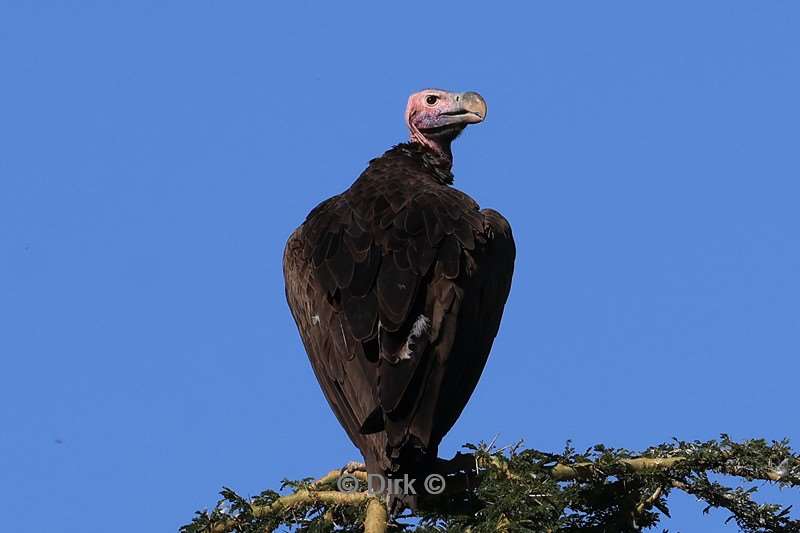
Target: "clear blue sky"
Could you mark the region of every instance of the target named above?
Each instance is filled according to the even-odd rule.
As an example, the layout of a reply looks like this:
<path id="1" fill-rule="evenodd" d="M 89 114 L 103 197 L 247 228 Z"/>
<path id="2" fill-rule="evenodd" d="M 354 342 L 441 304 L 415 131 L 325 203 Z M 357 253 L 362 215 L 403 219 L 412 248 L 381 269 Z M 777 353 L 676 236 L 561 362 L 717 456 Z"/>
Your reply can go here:
<path id="1" fill-rule="evenodd" d="M 523 438 L 529 446 L 559 450 L 569 437 L 580 449 L 597 442 L 637 449 L 672 438 L 707 439 L 725 431 L 736 437 L 792 438 L 800 446 L 797 410 L 800 367 L 800 6 L 795 2 L 540 2 L 518 11 L 494 2 L 315 5 L 302 1 L 274 8 L 266 2 L 5 2 L 0 5 L 0 504 L 4 530 L 81 532 L 174 531 L 227 485 L 246 495 L 277 485 L 282 477 L 313 476 L 358 457 L 323 400 L 284 300 L 280 258 L 286 237 L 317 202 L 348 187 L 369 160 L 405 137 L 402 112 L 408 93 L 429 86 L 482 92 L 489 105 L 488 121 L 467 131 L 455 147 L 456 186 L 508 217 L 514 229 L 519 254 L 511 297 L 487 370 L 469 406 L 443 445 L 442 454 L 499 433 L 500 444 Z M 733 531 L 719 511 L 703 519 L 696 501 L 676 497 L 671 531 Z M 799 496 L 769 493 L 788 504 Z"/>

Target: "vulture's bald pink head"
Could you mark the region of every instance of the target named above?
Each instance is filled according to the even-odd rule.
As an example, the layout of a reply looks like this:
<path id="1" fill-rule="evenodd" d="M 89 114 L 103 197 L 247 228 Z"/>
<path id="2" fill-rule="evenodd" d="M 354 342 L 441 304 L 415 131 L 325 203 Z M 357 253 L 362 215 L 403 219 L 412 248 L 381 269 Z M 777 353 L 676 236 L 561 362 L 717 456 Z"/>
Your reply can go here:
<path id="1" fill-rule="evenodd" d="M 487 108 L 485 101 L 477 92 L 452 92 L 436 89 L 427 89 L 410 95 L 408 102 L 405 117 L 411 136 L 411 140 L 428 146 L 446 157 L 451 158 L 450 144 L 463 130 L 467 125 L 481 122 L 485 119 Z"/>

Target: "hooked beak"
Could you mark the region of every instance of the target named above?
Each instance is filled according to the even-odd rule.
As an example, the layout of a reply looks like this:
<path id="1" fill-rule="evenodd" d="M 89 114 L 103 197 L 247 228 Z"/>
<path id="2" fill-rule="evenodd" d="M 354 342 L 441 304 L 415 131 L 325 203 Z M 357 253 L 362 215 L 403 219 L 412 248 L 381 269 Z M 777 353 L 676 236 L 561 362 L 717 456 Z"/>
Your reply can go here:
<path id="1" fill-rule="evenodd" d="M 485 119 L 487 111 L 487 106 L 485 101 L 480 94 L 473 92 L 466 92 L 456 96 L 456 109 L 444 114 L 462 118 L 461 122 L 465 124 L 473 124 L 482 122 Z"/>

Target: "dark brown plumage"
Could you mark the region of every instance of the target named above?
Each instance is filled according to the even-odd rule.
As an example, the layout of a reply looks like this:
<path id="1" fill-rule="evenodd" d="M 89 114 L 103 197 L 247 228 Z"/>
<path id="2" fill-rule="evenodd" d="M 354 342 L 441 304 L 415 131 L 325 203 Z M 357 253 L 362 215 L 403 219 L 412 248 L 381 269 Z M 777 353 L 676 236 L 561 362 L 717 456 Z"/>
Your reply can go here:
<path id="1" fill-rule="evenodd" d="M 288 301 L 313 368 L 328 402 L 353 443 L 361 450 L 370 473 L 392 477 L 406 475 L 423 478 L 436 456 L 438 444 L 460 415 L 478 381 L 497 331 L 511 284 L 515 250 L 509 223 L 496 211 L 480 208 L 469 196 L 451 186 L 449 143 L 460 130 L 447 141 L 447 151 L 418 142 L 400 144 L 373 161 L 348 190 L 319 204 L 289 239 L 284 253 L 284 271 Z"/>

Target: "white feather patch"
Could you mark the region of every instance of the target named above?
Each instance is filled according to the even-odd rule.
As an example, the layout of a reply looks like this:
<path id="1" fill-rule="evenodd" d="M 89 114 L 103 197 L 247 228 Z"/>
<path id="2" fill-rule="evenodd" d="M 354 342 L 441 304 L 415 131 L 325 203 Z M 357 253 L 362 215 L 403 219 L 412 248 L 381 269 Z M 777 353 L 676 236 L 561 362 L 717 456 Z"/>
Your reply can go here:
<path id="1" fill-rule="evenodd" d="M 418 338 L 428 331 L 430 324 L 430 320 L 423 315 L 419 315 L 412 326 L 409 336 L 398 357 L 401 360 L 406 360 L 411 359 L 413 352 L 411 348 L 411 344 L 415 338 Z"/>
<path id="2" fill-rule="evenodd" d="M 430 325 L 430 320 L 426 317 L 424 315 L 420 315 L 416 320 L 413 325 L 409 337 L 409 341 L 411 337 L 420 337 L 423 333 L 427 332 Z"/>

